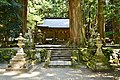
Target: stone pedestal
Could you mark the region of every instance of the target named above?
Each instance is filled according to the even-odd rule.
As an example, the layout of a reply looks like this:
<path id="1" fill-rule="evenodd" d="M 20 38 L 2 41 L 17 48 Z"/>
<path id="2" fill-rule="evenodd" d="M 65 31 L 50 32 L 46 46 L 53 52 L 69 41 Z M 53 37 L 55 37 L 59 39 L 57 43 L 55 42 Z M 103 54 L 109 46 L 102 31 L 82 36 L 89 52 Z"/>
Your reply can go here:
<path id="1" fill-rule="evenodd" d="M 100 46 L 103 44 L 96 44 L 96 46 L 99 46 L 97 49 L 96 53 L 93 58 L 94 62 L 93 66 L 94 64 L 94 67 L 95 65 L 94 70 L 103 70 L 108 69 L 108 68 L 107 64 L 108 66 L 108 61 L 104 54 L 103 54 Z"/>
<path id="2" fill-rule="evenodd" d="M 9 64 L 7 69 L 5 70 L 10 71 L 24 71 L 30 68 L 31 66 L 31 61 L 29 60 L 27 60 L 26 55 L 24 52 L 22 47 L 24 46 L 23 40 L 24 41 L 25 40 L 22 36 L 22 34 L 20 34 L 20 36 L 15 40 L 18 40 L 18 44 L 17 44 L 19 47 L 17 54 L 16 52 L 16 56 L 15 56 L 10 60 L 10 64 Z"/>

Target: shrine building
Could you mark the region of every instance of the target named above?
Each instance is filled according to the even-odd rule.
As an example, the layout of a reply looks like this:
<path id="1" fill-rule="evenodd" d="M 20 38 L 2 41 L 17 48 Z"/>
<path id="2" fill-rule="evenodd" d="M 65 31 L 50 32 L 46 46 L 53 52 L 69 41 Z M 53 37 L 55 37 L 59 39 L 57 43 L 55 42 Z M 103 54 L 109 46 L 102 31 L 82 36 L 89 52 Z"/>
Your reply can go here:
<path id="1" fill-rule="evenodd" d="M 56 43 L 65 43 L 69 40 L 70 36 L 70 32 L 69 29 L 70 31 L 69 23 L 69 19 L 45 19 L 43 23 L 44 24 L 37 24 L 37 28 L 41 30 L 41 32 L 45 34 L 46 42 L 52 41 L 53 44 L 53 42 Z"/>

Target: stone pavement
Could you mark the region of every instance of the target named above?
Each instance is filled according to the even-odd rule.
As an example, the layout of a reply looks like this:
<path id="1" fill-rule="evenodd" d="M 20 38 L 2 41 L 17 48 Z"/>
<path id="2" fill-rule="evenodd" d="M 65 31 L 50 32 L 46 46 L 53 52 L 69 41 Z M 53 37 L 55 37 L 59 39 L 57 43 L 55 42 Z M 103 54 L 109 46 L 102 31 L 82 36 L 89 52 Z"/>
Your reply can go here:
<path id="1" fill-rule="evenodd" d="M 21 73 L 19 72 L 13 72 L 15 71 L 8 72 L 4 71 L 4 67 L 6 67 L 6 65 L 0 64 L 0 80 L 120 80 L 120 74 L 119 70 L 118 72 L 113 71 L 105 72 L 94 72 L 88 69 L 84 66 L 81 66 L 81 68 L 74 69 L 72 68 L 43 68 L 43 65 L 41 64 L 35 65 L 30 71 Z"/>

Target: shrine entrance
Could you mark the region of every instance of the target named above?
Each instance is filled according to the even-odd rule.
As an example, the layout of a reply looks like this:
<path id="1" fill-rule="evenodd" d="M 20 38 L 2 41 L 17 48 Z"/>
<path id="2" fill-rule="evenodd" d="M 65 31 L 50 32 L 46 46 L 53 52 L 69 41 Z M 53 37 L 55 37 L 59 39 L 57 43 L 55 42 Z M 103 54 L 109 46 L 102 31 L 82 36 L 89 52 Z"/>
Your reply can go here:
<path id="1" fill-rule="evenodd" d="M 81 5 L 80 1 L 66 0 L 57 0 L 53 1 L 53 0 L 49 0 L 50 1 L 51 1 L 52 4 L 54 4 L 53 8 L 51 8 L 53 9 L 49 11 L 49 8 L 46 12 L 45 10 L 45 18 L 44 16 L 43 20 L 48 19 L 53 19 L 51 18 L 56 19 L 60 19 L 60 18 L 64 19 L 68 19 L 69 17 L 69 25 L 70 23 L 69 28 L 69 33 L 67 32 L 68 33 L 70 37 L 69 36 L 67 40 L 70 40 L 70 44 L 77 46 L 84 45 L 85 45 L 85 32 L 83 26 L 81 18 L 82 20 L 82 14 L 78 14 L 81 13 L 81 6 L 78 5 Z M 27 16 L 27 9 L 26 11 L 27 7 L 25 5 L 23 11 L 24 22 L 23 20 L 24 24 L 26 24 L 27 20 L 26 14 Z M 28 0 L 22 0 L 23 4 L 26 5 L 27 5 Z M 26 25 L 24 25 L 23 28 L 23 32 L 25 31 Z M 55 4 L 57 4 L 57 2 L 60 2 L 61 4 L 60 6 Z M 58 12 L 58 10 L 62 10 L 60 12 L 56 14 L 55 12 Z M 66 31 L 61 32 L 63 31 L 61 31 L 59 34 L 62 32 L 62 33 L 66 33 Z M 65 8 L 65 6 L 62 4 L 66 4 L 67 8 Z M 45 1 L 47 2 L 48 0 L 41 0 L 41 1 Z M 54 7 L 58 7 L 58 9 L 54 9 Z M 35 0 L 35 1 L 32 2 L 39 2 Z M 52 36 L 56 34 L 56 33 L 52 35 Z M 59 17 L 57 16 L 60 15 Z M 64 7 L 65 9 L 64 11 Z M 56 27 L 58 27 L 57 25 Z"/>
<path id="2" fill-rule="evenodd" d="M 35 22 L 36 22 L 35 26 L 39 31 L 40 29 L 41 35 L 40 35 L 38 31 L 37 31 L 35 35 L 36 35 L 36 37 L 34 38 L 35 43 L 40 44 L 66 44 L 68 41 L 70 37 L 69 19 L 68 16 L 69 12 L 68 11 L 68 0 L 44 0 L 45 1 L 40 0 L 41 2 L 42 3 L 37 2 L 42 5 L 45 3 L 48 4 L 52 4 L 47 6 L 49 6 L 53 8 L 49 8 L 48 12 L 46 7 L 46 10 L 40 10 L 40 13 L 43 14 L 44 14 L 43 20 L 41 21 L 43 21 L 41 24 L 39 20 L 41 19 L 36 19 Z M 29 7 L 28 9 L 29 9 L 28 13 L 29 11 L 29 15 L 31 11 Z M 42 40 L 38 39 L 36 38 L 42 38 Z M 33 3 L 36 5 L 37 5 L 34 1 Z M 37 37 L 37 36 L 41 36 L 42 34 L 42 37 Z M 28 6 L 30 3 L 31 2 L 28 2 Z M 43 42 L 40 42 L 41 41 Z"/>

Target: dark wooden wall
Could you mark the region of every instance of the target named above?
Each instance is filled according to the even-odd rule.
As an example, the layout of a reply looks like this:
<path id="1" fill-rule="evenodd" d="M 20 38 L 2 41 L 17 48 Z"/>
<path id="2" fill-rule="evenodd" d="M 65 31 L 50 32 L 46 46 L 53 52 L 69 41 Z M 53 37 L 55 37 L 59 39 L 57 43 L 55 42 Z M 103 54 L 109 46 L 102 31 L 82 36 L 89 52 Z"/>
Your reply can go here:
<path id="1" fill-rule="evenodd" d="M 46 38 L 49 38 L 56 39 L 56 41 L 59 40 L 57 41 L 62 40 L 64 40 L 62 41 L 67 42 L 69 40 L 70 36 L 70 32 L 69 28 L 54 28 L 42 27 L 38 27 L 38 30 L 39 28 L 42 32 L 43 33 L 44 33 Z"/>

